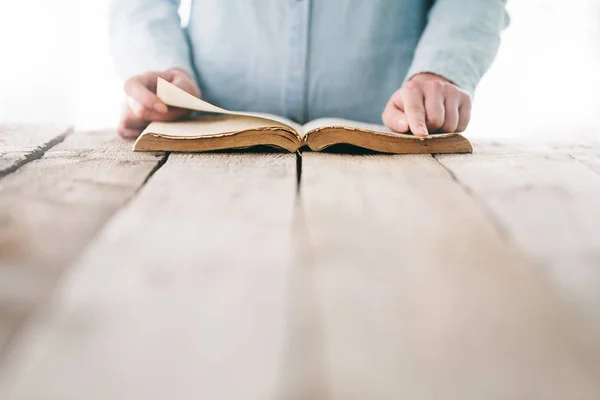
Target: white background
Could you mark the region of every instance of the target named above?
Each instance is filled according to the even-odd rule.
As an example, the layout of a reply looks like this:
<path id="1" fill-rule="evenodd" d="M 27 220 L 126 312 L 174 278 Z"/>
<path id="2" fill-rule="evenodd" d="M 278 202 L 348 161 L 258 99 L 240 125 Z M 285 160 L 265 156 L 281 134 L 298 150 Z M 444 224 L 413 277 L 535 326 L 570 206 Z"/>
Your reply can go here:
<path id="1" fill-rule="evenodd" d="M 600 135 L 600 0 L 509 0 L 509 10 L 512 20 L 511 26 L 504 32 L 502 46 L 496 62 L 481 84 L 476 94 L 473 119 L 468 131 L 470 136 L 581 135 Z M 121 84 L 113 69 L 108 49 L 107 28 L 107 0 L 0 0 L 0 122 L 56 122 L 76 125 L 80 129 L 94 129 L 116 126 L 122 95 Z"/>

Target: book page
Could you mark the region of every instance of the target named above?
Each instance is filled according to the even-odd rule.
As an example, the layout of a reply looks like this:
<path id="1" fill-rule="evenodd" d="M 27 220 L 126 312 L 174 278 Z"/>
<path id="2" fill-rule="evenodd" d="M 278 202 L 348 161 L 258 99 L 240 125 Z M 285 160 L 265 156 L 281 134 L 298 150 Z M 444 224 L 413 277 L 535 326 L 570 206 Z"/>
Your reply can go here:
<path id="1" fill-rule="evenodd" d="M 196 111 L 246 117 L 246 119 L 239 119 L 238 122 L 248 121 L 251 119 L 263 120 L 262 126 L 283 126 L 290 128 L 299 133 L 301 129 L 301 126 L 286 118 L 274 115 L 263 113 L 230 111 L 211 104 L 192 95 L 163 79 L 159 77 L 157 84 L 157 97 L 167 105 Z M 265 120 L 270 123 L 265 125 Z"/>
<path id="2" fill-rule="evenodd" d="M 378 132 L 389 133 L 393 134 L 394 132 L 385 126 L 381 125 L 367 123 L 356 121 L 337 118 L 322 118 L 314 120 L 307 123 L 302 126 L 302 137 L 312 130 L 325 127 L 346 127 L 358 129 Z"/>
<path id="3" fill-rule="evenodd" d="M 164 136 L 177 137 L 196 137 L 209 136 L 213 137 L 240 131 L 256 130 L 268 128 L 282 128 L 287 130 L 291 129 L 285 124 L 281 124 L 275 121 L 241 115 L 213 115 L 198 116 L 188 120 L 165 122 L 156 121 L 151 123 L 142 133 L 149 133 L 160 134 Z"/>

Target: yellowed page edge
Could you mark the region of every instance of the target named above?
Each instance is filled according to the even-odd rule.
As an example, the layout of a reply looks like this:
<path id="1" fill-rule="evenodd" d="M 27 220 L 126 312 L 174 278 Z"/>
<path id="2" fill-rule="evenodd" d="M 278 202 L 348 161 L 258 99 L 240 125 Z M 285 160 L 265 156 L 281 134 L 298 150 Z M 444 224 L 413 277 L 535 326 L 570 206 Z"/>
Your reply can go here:
<path id="1" fill-rule="evenodd" d="M 222 137 L 231 137 L 246 131 L 258 131 L 271 132 L 275 133 L 282 130 L 288 132 L 290 136 L 295 137 L 294 141 L 300 146 L 302 141 L 297 132 L 284 124 L 266 120 L 259 118 L 237 115 L 207 115 L 189 120 L 166 122 L 159 122 L 157 121 L 150 123 L 138 138 L 134 144 L 133 148 L 134 152 L 140 148 L 139 144 L 145 140 L 145 136 L 150 135 L 159 136 L 165 139 L 173 140 L 188 139 L 212 139 Z"/>
<path id="2" fill-rule="evenodd" d="M 325 123 L 321 124 L 317 123 L 313 124 L 314 128 L 304 133 L 303 138 L 303 144 L 315 151 L 321 151 L 332 145 L 339 144 L 350 144 L 379 152 L 399 154 L 417 154 L 440 153 L 472 153 L 473 149 L 471 144 L 467 138 L 459 133 L 447 133 L 433 134 L 423 137 L 416 136 L 409 134 L 396 133 L 388 129 L 377 129 L 378 125 L 359 123 L 361 122 L 347 121 L 347 125 Z M 380 144 L 385 144 L 385 142 L 396 142 L 400 140 L 411 147 L 414 147 L 412 151 L 401 152 L 391 151 L 380 149 L 370 146 L 365 146 L 357 143 L 359 136 L 356 136 L 357 133 L 367 133 L 371 134 L 375 137 L 379 137 Z M 438 144 L 443 141 L 453 146 L 450 151 L 443 150 L 433 151 L 430 146 Z M 329 138 L 331 133 L 335 132 L 336 139 L 323 147 L 323 140 L 319 137 L 327 131 Z M 340 134 L 342 131 L 346 133 L 341 138 Z M 413 145 L 419 144 L 416 148 Z M 327 121 L 323 118 L 323 122 Z"/>
<path id="3" fill-rule="evenodd" d="M 458 138 L 463 140 L 468 144 L 469 150 L 464 152 L 472 153 L 472 146 L 468 139 L 463 135 L 456 132 L 431 134 L 425 137 L 416 136 L 410 133 L 400 133 L 393 131 L 386 126 L 338 118 L 319 118 L 308 122 L 302 126 L 302 136 L 303 144 L 308 146 L 309 137 L 325 130 L 333 130 L 338 129 L 350 131 L 368 132 L 377 136 L 382 136 L 390 138 L 394 138 L 398 137 L 402 139 L 407 139 L 416 142 L 438 141 L 443 139 Z"/>

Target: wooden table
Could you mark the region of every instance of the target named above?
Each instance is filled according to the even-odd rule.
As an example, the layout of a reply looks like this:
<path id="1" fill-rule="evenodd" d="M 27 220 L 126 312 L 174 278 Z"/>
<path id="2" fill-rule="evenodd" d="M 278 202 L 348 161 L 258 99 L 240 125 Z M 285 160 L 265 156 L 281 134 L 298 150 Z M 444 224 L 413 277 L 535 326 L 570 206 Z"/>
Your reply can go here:
<path id="1" fill-rule="evenodd" d="M 474 155 L 415 156 L 257 153 L 169 154 L 136 153 L 112 131 L 78 132 L 59 127 L 0 126 L 0 398 L 57 400 L 194 399 L 341 399 L 600 399 L 600 141 L 553 143 L 474 141 Z"/>

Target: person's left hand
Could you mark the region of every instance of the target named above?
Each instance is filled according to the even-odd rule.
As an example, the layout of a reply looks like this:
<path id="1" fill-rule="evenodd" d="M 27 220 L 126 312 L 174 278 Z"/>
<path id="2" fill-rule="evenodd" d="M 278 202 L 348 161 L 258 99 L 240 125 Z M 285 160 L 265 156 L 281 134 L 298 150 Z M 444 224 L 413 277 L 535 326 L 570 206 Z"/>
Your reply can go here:
<path id="1" fill-rule="evenodd" d="M 428 73 L 422 73 L 414 76 L 392 95 L 383 112 L 382 119 L 385 125 L 396 132 L 405 133 L 409 131 L 418 136 L 425 136 L 430 133 L 453 132 L 461 132 L 465 130 L 469 122 L 471 113 L 471 98 L 469 94 L 441 76 Z"/>

